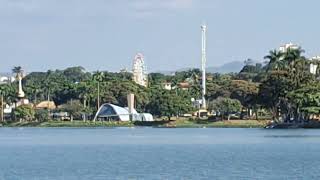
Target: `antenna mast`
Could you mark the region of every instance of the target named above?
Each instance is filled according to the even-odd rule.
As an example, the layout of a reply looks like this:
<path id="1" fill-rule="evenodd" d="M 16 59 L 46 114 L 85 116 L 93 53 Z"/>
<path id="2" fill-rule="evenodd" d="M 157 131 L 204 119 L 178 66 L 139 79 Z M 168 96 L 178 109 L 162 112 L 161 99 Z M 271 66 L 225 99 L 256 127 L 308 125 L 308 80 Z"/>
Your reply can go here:
<path id="1" fill-rule="evenodd" d="M 202 33 L 202 69 L 202 87 L 201 85 L 202 93 L 202 108 L 205 109 L 206 109 L 206 101 L 205 97 L 206 93 L 206 33 L 207 27 L 204 23 L 201 27 Z"/>

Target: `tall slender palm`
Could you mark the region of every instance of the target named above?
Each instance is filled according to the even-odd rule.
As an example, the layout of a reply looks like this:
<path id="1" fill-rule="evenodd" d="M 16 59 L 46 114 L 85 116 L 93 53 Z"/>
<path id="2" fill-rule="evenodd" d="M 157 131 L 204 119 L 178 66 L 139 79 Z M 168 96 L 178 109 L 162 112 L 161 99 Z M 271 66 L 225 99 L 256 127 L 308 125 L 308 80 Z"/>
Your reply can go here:
<path id="1" fill-rule="evenodd" d="M 301 47 L 297 48 L 288 48 L 286 51 L 283 55 L 283 60 L 287 62 L 290 66 L 294 64 L 294 62 L 302 58 L 305 58 L 301 55 L 305 52 Z"/>
<path id="2" fill-rule="evenodd" d="M 283 53 L 279 51 L 275 50 L 273 50 L 269 52 L 269 55 L 265 56 L 264 59 L 268 59 L 269 61 L 267 65 L 267 71 L 269 71 L 274 70 L 274 69 L 278 71 L 283 68 L 284 63 L 283 65 L 282 59 Z"/>
<path id="3" fill-rule="evenodd" d="M 77 87 L 76 89 L 78 96 L 78 97 L 83 103 L 83 107 L 86 108 L 88 106 L 90 106 L 89 101 L 91 93 L 94 91 L 92 83 L 89 82 L 91 81 L 83 81 L 85 82 L 80 82 Z"/>
<path id="4" fill-rule="evenodd" d="M 22 75 L 23 71 L 21 66 L 15 66 L 12 70 L 12 72 L 16 74 L 18 78 L 19 75 Z"/>
<path id="5" fill-rule="evenodd" d="M 100 106 L 100 85 L 103 80 L 104 80 L 105 76 L 106 75 L 102 72 L 97 71 L 93 76 L 93 79 L 96 83 L 97 81 L 97 107 L 99 110 Z"/>
<path id="6" fill-rule="evenodd" d="M 32 102 L 35 104 L 37 104 L 38 99 L 38 95 L 40 91 L 40 87 L 36 86 L 38 85 L 31 84 L 31 85 L 26 86 L 26 92 L 30 95 L 32 95 L 33 99 L 32 97 Z"/>
<path id="7" fill-rule="evenodd" d="M 191 80 L 192 78 L 193 84 L 199 84 L 199 77 L 201 76 L 200 73 L 201 72 L 194 71 L 191 73 L 191 78 L 190 76 Z"/>
<path id="8" fill-rule="evenodd" d="M 48 72 L 47 70 L 45 81 L 43 82 L 45 86 L 46 91 L 47 101 L 50 101 L 51 99 L 51 95 L 56 87 L 57 85 L 56 80 L 57 82 L 56 78 L 58 77 L 56 77 L 54 72 L 50 70 Z"/>

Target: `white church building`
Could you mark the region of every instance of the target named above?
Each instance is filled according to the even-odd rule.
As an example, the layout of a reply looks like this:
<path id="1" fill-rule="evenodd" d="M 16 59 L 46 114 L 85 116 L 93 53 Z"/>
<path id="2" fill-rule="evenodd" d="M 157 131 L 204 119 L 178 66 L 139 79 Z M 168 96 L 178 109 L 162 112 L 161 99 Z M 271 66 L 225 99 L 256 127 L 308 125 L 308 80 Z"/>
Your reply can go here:
<path id="1" fill-rule="evenodd" d="M 151 114 L 147 113 L 138 113 L 135 109 L 130 113 L 128 107 L 122 107 L 112 104 L 106 103 L 101 106 L 97 112 L 94 120 L 107 121 L 105 120 L 112 121 L 154 121 L 153 117 Z M 130 117 L 131 115 L 131 119 Z"/>

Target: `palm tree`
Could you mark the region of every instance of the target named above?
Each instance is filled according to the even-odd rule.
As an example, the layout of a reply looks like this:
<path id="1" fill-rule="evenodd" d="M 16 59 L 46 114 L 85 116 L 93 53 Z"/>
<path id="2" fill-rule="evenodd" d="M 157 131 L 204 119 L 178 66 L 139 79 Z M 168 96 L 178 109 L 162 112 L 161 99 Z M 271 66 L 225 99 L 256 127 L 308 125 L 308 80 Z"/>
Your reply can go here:
<path id="1" fill-rule="evenodd" d="M 30 84 L 32 85 L 27 86 L 26 89 L 27 93 L 31 93 L 29 94 L 32 95 L 33 99 L 33 103 L 36 104 L 37 104 L 38 100 L 38 95 L 40 91 L 40 87 L 39 87 L 36 85 Z"/>
<path id="2" fill-rule="evenodd" d="M 17 76 L 17 78 L 20 74 L 21 76 L 23 71 L 21 66 L 15 66 L 12 70 L 12 72 L 16 74 Z"/>
<path id="3" fill-rule="evenodd" d="M 85 108 L 90 107 L 90 103 L 89 101 L 92 95 L 92 92 L 94 92 L 94 84 L 89 81 L 83 81 L 85 82 L 80 82 L 76 88 L 77 95 L 79 99 L 83 102 L 83 107 Z"/>
<path id="4" fill-rule="evenodd" d="M 100 106 L 100 83 L 104 80 L 105 76 L 106 75 L 102 72 L 97 71 L 93 76 L 93 79 L 96 83 L 97 81 L 97 107 L 99 110 Z"/>
<path id="5" fill-rule="evenodd" d="M 293 65 L 294 62 L 302 58 L 305 58 L 301 55 L 305 52 L 301 47 L 297 48 L 288 48 L 284 54 L 283 55 L 283 60 L 287 62 L 288 65 Z"/>
<path id="6" fill-rule="evenodd" d="M 54 72 L 50 70 L 48 70 L 46 76 L 45 81 L 43 82 L 45 86 L 46 91 L 47 101 L 50 101 L 51 99 L 51 95 L 57 87 L 58 86 L 57 82 L 57 78 L 55 72 Z"/>
<path id="7" fill-rule="evenodd" d="M 191 74 L 190 73 L 190 78 L 193 82 L 193 84 L 198 85 L 199 83 L 199 79 L 201 78 L 198 78 L 202 75 L 201 74 L 200 70 L 196 69 L 195 69 L 190 72 Z"/>
<path id="8" fill-rule="evenodd" d="M 268 59 L 269 61 L 267 65 L 267 71 L 269 71 L 275 69 L 278 71 L 283 68 L 283 64 L 284 65 L 282 60 L 283 54 L 282 52 L 275 50 L 273 50 L 269 52 L 269 55 L 265 56 L 264 59 Z"/>

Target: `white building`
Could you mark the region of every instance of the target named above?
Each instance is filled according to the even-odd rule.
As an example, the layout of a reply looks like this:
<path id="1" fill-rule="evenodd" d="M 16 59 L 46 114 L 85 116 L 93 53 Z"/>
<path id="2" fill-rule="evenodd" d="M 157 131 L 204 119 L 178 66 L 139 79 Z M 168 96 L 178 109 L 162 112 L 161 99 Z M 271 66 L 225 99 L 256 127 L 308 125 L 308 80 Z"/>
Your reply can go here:
<path id="1" fill-rule="evenodd" d="M 168 90 L 172 90 L 173 89 L 172 84 L 173 83 L 167 82 L 166 82 L 161 85 L 163 85 L 163 89 Z"/>
<path id="2" fill-rule="evenodd" d="M 320 61 L 320 56 L 315 56 L 310 59 L 313 60 Z"/>
<path id="3" fill-rule="evenodd" d="M 283 53 L 287 52 L 288 49 L 298 49 L 300 46 L 296 44 L 294 44 L 290 42 L 291 43 L 287 43 L 281 46 L 280 45 L 279 51 Z"/>
<path id="4" fill-rule="evenodd" d="M 130 121 L 130 115 L 132 116 L 132 121 L 154 121 L 152 115 L 148 113 L 138 113 L 134 108 L 133 111 L 131 113 L 129 112 L 129 108 L 125 108 L 117 106 L 112 104 L 107 103 L 105 104 L 104 104 L 100 107 L 95 116 L 95 120 L 103 120 L 122 121 Z"/>
<path id="5" fill-rule="evenodd" d="M 310 66 L 310 73 L 316 75 L 317 73 L 317 71 L 318 65 L 311 63 Z"/>
<path id="6" fill-rule="evenodd" d="M 13 82 L 15 81 L 15 77 L 11 75 L 7 74 L 2 74 L 4 75 L 0 75 L 0 84 L 4 84 L 8 83 Z"/>
<path id="7" fill-rule="evenodd" d="M 141 53 L 137 53 L 134 59 L 133 66 L 133 81 L 142 86 L 147 87 L 148 83 L 148 76 L 146 71 L 146 67 L 144 63 L 144 57 Z"/>
<path id="8" fill-rule="evenodd" d="M 317 70 L 318 66 L 317 64 L 311 62 L 310 65 L 310 73 L 314 74 L 315 76 L 317 74 Z M 315 56 L 310 59 L 312 61 L 320 61 L 320 56 Z"/>

